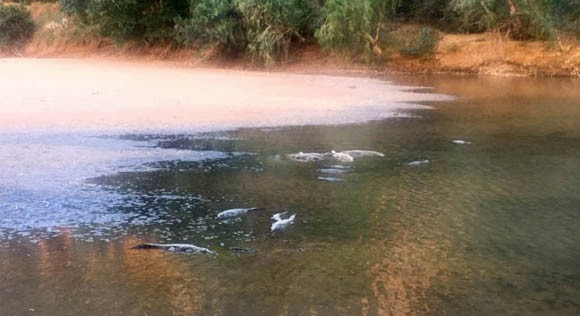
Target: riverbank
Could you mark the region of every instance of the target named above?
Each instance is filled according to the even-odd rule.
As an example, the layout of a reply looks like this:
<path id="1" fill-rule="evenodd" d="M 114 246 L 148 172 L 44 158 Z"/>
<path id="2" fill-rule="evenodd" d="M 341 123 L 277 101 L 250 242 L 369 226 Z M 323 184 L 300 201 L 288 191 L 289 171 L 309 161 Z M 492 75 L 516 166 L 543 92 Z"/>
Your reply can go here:
<path id="1" fill-rule="evenodd" d="M 461 35 L 445 34 L 440 42 L 436 52 L 429 56 L 413 58 L 392 54 L 381 64 L 357 62 L 350 57 L 324 54 L 318 47 L 313 46 L 294 51 L 290 59 L 282 63 L 267 67 L 262 67 L 242 59 L 231 60 L 208 51 L 199 51 L 191 49 L 176 49 L 168 46 L 160 47 L 145 47 L 141 45 L 128 45 L 118 47 L 106 41 L 74 45 L 65 44 L 57 45 L 31 44 L 20 54 L 21 57 L 36 58 L 103 58 L 120 61 L 155 62 L 170 62 L 188 66 L 192 66 L 241 70 L 256 70 L 278 72 L 339 74 L 391 74 L 395 73 L 406 74 L 440 74 L 538 77 L 580 77 L 580 46 L 567 42 L 556 48 L 548 48 L 546 43 L 538 42 L 519 42 L 497 38 L 497 34 Z"/>
<path id="2" fill-rule="evenodd" d="M 470 74 L 500 76 L 561 77 L 580 77 L 580 41 L 571 36 L 561 35 L 558 40 L 551 42 L 529 41 L 514 41 L 494 33 L 457 35 L 437 32 L 439 41 L 434 53 L 420 57 L 412 57 L 402 56 L 398 51 L 396 42 L 412 35 L 421 26 L 401 24 L 393 26 L 393 30 L 390 34 L 392 45 L 385 47 L 373 63 L 363 63 L 346 56 L 325 54 L 317 45 L 305 45 L 291 52 L 289 59 L 281 63 L 268 67 L 268 71 L 345 74 L 356 73 L 373 73 Z M 133 43 L 120 46 L 94 35 L 95 31 L 77 27 L 60 13 L 56 4 L 34 3 L 29 7 L 38 29 L 33 41 L 24 49 L 16 54 L 24 57 L 39 58 L 103 58 L 144 62 L 168 61 L 190 66 L 194 66 L 243 70 L 264 70 L 248 60 L 241 58 L 232 60 L 219 54 L 213 48 L 197 49 L 176 48 L 170 45 L 162 46 L 150 46 L 144 43 Z"/>
<path id="3" fill-rule="evenodd" d="M 527 41 L 516 41 L 510 40 L 496 33 L 459 35 L 455 34 L 440 34 L 441 38 L 436 51 L 430 58 L 405 58 L 401 56 L 395 57 L 387 66 L 391 69 L 405 72 L 422 73 L 462 73 L 497 76 L 563 77 L 580 77 L 580 46 L 577 40 L 569 38 L 551 42 Z"/>

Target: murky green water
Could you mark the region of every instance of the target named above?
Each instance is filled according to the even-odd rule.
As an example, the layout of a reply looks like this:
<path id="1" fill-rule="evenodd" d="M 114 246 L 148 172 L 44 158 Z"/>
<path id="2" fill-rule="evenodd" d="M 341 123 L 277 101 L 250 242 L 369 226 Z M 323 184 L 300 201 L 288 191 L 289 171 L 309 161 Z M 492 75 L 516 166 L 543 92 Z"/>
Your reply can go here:
<path id="1" fill-rule="evenodd" d="M 291 127 L 276 129 L 250 129 L 202 135 L 116 135 L 105 137 L 81 137 L 85 149 L 72 152 L 84 161 L 81 171 L 70 165 L 76 177 L 41 172 L 50 168 L 42 165 L 29 177 L 44 179 L 43 189 L 20 186 L 10 191 L 11 184 L 31 183 L 11 175 L 3 175 L 0 229 L 0 315 L 580 315 L 580 82 L 557 80 L 440 78 L 399 78 L 402 83 L 434 87 L 434 91 L 457 95 L 457 100 L 435 104 L 432 110 L 412 110 L 402 117 L 356 125 Z M 285 159 L 285 154 L 300 152 L 327 152 L 331 150 L 368 149 L 386 153 L 386 158 L 359 158 L 340 174 L 323 172 L 338 162 L 300 163 Z M 217 256 L 176 254 L 152 250 L 129 250 L 140 242 L 188 242 L 217 251 Z M 270 233 L 271 215 L 286 210 L 296 214 L 295 224 L 280 232 Z M 230 221 L 216 220 L 216 214 L 226 208 L 258 206 L 265 209 Z M 128 141 L 140 144 L 114 161 L 116 168 L 103 170 L 116 150 L 126 150 Z M 86 160 L 104 150 L 109 158 L 106 164 L 96 159 L 87 167 Z M 73 136 L 59 135 L 50 137 L 49 147 Z M 256 253 L 241 254 L 231 251 L 230 247 L 252 248 Z M 4 137 L 4 145 L 23 140 L 15 135 Z M 155 146 L 145 156 L 138 146 Z M 28 210 L 44 210 L 39 220 Z M 471 144 L 454 144 L 452 140 L 464 140 Z M 51 152 L 51 148 L 41 147 L 37 152 Z M 340 179 L 328 182 L 318 177 Z"/>

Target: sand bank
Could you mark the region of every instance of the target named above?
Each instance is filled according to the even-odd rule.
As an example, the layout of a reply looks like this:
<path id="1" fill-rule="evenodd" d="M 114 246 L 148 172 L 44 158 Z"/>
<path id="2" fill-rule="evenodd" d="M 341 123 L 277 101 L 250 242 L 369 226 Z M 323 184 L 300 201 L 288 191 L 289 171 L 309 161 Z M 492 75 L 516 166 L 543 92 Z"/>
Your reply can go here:
<path id="1" fill-rule="evenodd" d="M 390 116 L 402 109 L 417 107 L 417 102 L 440 100 L 445 96 L 413 92 L 410 87 L 397 86 L 377 79 L 313 75 L 308 75 L 191 68 L 158 63 L 154 64 L 128 63 L 94 59 L 42 59 L 8 58 L 0 60 L 0 126 L 4 129 L 167 129 L 214 129 L 218 127 L 241 127 L 346 123 L 366 121 Z"/>

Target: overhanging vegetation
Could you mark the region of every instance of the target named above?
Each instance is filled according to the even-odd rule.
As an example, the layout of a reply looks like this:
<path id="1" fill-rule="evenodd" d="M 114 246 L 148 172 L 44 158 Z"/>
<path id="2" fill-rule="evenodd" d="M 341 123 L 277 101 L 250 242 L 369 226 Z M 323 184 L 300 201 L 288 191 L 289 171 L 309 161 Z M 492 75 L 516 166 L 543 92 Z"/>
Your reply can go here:
<path id="1" fill-rule="evenodd" d="M 305 44 L 316 43 L 328 51 L 337 51 L 367 58 L 381 55 L 384 49 L 393 44 L 388 35 L 392 21 L 402 21 L 415 23 L 425 26 L 412 38 L 408 38 L 398 49 L 404 55 L 419 56 L 431 53 L 437 44 L 436 28 L 451 33 L 471 33 L 494 31 L 516 40 L 554 40 L 560 31 L 580 33 L 580 0 L 391 0 L 146 0 L 59 0 L 61 10 L 72 17 L 76 23 L 98 28 L 102 36 L 110 38 L 119 43 L 130 41 L 143 41 L 149 44 L 167 44 L 202 47 L 206 46 L 217 47 L 223 52 L 232 56 L 248 56 L 257 63 L 270 64 L 286 59 L 291 48 Z"/>

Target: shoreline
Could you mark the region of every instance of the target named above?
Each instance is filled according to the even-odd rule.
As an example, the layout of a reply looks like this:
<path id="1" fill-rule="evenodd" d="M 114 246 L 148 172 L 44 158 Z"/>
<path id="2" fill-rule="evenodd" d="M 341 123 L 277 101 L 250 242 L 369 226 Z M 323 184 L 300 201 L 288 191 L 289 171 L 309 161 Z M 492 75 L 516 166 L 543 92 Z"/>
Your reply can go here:
<path id="1" fill-rule="evenodd" d="M 462 35 L 467 43 L 465 48 L 466 52 L 444 52 L 452 47 L 451 41 L 442 42 L 435 53 L 424 57 L 404 57 L 396 54 L 387 57 L 387 61 L 381 64 L 373 64 L 358 62 L 351 57 L 321 52 L 318 47 L 306 47 L 296 51 L 291 59 L 271 66 L 260 66 L 242 58 L 236 59 L 228 59 L 222 56 L 211 56 L 199 57 L 204 53 L 194 49 L 177 48 L 168 52 L 164 47 L 145 47 L 128 45 L 123 48 L 118 48 L 109 43 L 103 47 L 97 48 L 100 44 L 82 45 L 81 46 L 60 44 L 49 47 L 33 43 L 27 46 L 19 56 L 5 54 L 0 56 L 0 60 L 9 58 L 42 59 L 81 59 L 92 60 L 96 59 L 116 62 L 175 66 L 243 71 L 253 71 L 275 73 L 376 76 L 401 75 L 442 75 L 465 76 L 514 77 L 557 77 L 580 78 L 580 46 L 567 46 L 568 51 L 564 54 L 558 49 L 546 50 L 541 42 L 521 42 L 509 41 L 504 45 L 511 47 L 512 55 L 502 52 L 473 46 L 490 46 L 490 42 L 479 43 L 480 39 L 490 35 Z"/>

